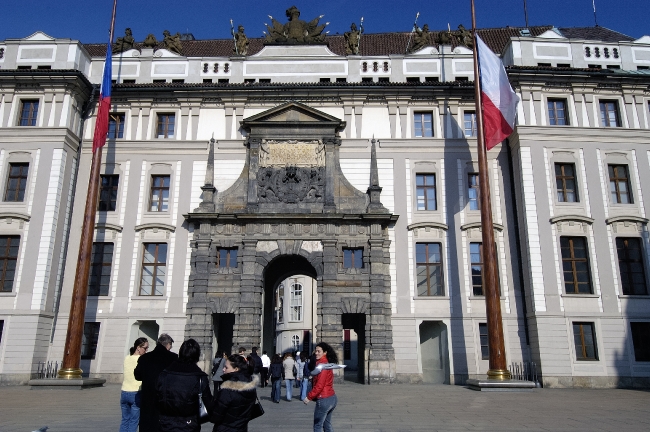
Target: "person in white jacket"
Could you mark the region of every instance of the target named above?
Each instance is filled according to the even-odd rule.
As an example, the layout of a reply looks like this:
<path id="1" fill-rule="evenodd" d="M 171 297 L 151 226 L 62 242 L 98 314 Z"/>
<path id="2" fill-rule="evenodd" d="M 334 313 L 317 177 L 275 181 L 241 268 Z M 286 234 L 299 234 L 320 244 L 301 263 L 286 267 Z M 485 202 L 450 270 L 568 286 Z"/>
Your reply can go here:
<path id="1" fill-rule="evenodd" d="M 267 354 L 267 351 L 263 351 L 263 353 L 261 357 L 263 368 L 262 366 L 261 377 L 261 387 L 265 387 L 268 386 L 268 373 L 271 362 L 270 359 Z"/>

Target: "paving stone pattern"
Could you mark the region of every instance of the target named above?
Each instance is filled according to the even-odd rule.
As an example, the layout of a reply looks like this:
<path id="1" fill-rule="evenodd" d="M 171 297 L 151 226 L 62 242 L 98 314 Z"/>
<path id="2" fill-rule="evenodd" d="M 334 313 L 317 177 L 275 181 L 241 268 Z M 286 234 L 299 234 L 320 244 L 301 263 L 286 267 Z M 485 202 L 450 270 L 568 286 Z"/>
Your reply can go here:
<path id="1" fill-rule="evenodd" d="M 335 387 L 340 402 L 334 413 L 334 427 L 336 431 L 564 431 L 650 431 L 650 392 L 636 390 L 540 389 L 527 393 L 480 393 L 458 386 L 396 385 L 365 386 L 346 383 Z M 0 388 L 0 432 L 29 432 L 45 426 L 49 427 L 48 432 L 72 432 L 79 431 L 114 432 L 118 430 L 121 416 L 119 404 L 120 386 L 110 385 L 102 388 L 83 390 L 31 390 L 25 386 Z M 293 431 L 311 431 L 314 404 L 305 405 L 295 398 L 290 403 L 283 400 L 277 405 L 270 401 L 270 388 L 257 390 L 266 412 L 264 416 L 250 423 L 249 432 L 281 430 Z M 212 431 L 212 424 L 205 424 L 202 431 Z"/>

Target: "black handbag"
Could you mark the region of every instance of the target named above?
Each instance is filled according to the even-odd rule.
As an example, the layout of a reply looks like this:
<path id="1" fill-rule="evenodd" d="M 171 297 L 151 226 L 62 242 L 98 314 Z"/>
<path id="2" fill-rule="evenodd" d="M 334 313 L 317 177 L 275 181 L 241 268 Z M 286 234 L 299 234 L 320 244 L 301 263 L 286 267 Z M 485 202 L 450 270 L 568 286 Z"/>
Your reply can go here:
<path id="1" fill-rule="evenodd" d="M 253 405 L 252 409 L 252 413 L 251 420 L 255 419 L 262 416 L 264 414 L 264 410 L 260 402 L 258 397 L 256 395 L 256 401 Z"/>
<path id="2" fill-rule="evenodd" d="M 200 378 L 199 383 L 199 413 L 198 418 L 199 424 L 203 424 L 209 421 L 209 414 L 207 408 L 204 403 L 202 399 L 202 378 Z"/>

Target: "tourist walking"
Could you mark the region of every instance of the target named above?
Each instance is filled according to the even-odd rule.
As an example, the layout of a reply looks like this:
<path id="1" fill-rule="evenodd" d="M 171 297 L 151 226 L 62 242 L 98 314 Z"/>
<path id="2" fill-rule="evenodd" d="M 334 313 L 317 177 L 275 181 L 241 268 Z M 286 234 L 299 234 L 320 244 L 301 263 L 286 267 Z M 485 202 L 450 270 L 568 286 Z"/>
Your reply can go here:
<path id="1" fill-rule="evenodd" d="M 271 383 L 272 389 L 271 394 L 272 402 L 279 403 L 281 395 L 281 386 L 284 374 L 284 368 L 282 363 L 282 359 L 279 354 L 274 354 L 270 365 L 269 372 L 271 379 Z"/>
<path id="2" fill-rule="evenodd" d="M 214 425 L 213 432 L 246 432 L 248 424 L 251 419 L 253 406 L 257 401 L 256 387 L 259 383 L 259 378 L 250 375 L 247 360 L 239 355 L 231 355 L 225 362 L 222 387 L 215 395 L 212 406 L 210 418 Z"/>
<path id="3" fill-rule="evenodd" d="M 303 354 L 299 351 L 296 354 L 295 358 L 296 366 L 295 387 L 300 389 L 303 376 L 304 358 L 305 358 Z"/>
<path id="4" fill-rule="evenodd" d="M 156 405 L 156 386 L 160 373 L 178 358 L 177 354 L 170 352 L 174 340 L 167 334 L 161 334 L 158 338 L 156 346 L 153 350 L 143 355 L 138 359 L 138 363 L 134 371 L 134 375 L 135 379 L 141 381 L 141 398 L 140 413 L 139 432 L 158 432 L 158 411 Z"/>
<path id="5" fill-rule="evenodd" d="M 141 396 L 140 392 L 141 382 L 135 379 L 134 375 L 134 371 L 140 356 L 146 353 L 149 347 L 149 343 L 147 337 L 142 337 L 135 340 L 133 347 L 130 348 L 130 355 L 125 357 L 123 371 L 123 381 L 121 391 L 120 403 L 122 415 L 120 428 L 120 432 L 136 432 L 137 430 L 140 417 L 140 408 Z"/>
<path id="6" fill-rule="evenodd" d="M 264 387 L 268 386 L 268 378 L 269 368 L 271 363 L 270 359 L 267 354 L 267 351 L 263 351 L 263 353 L 261 357 L 262 362 L 261 381 L 261 386 Z"/>
<path id="7" fill-rule="evenodd" d="M 206 407 L 210 406 L 212 398 L 209 386 L 209 377 L 197 366 L 200 356 L 200 345 L 193 339 L 185 340 L 179 350 L 178 359 L 171 363 L 160 375 L 156 386 L 157 404 L 159 412 L 159 432 L 199 432 L 201 428 L 199 420 L 199 394 Z"/>
<path id="8" fill-rule="evenodd" d="M 329 363 L 338 364 L 338 358 L 331 346 L 321 341 L 315 348 L 316 366 L 313 377 L 313 388 L 303 400 L 306 405 L 311 401 L 316 401 L 316 405 L 314 411 L 314 432 L 333 432 L 331 421 L 332 414 L 337 404 L 337 399 L 333 387 L 333 371 L 330 369 L 323 369 L 319 371 L 319 366 Z"/>
<path id="9" fill-rule="evenodd" d="M 302 363 L 302 378 L 300 381 L 300 400 L 304 400 L 307 394 L 310 374 L 309 366 L 309 362 L 304 352 L 300 353 L 300 359 Z"/>
<path id="10" fill-rule="evenodd" d="M 284 355 L 283 365 L 284 371 L 284 375 L 286 391 L 286 401 L 292 401 L 293 386 L 295 378 L 295 362 L 293 358 L 289 352 Z"/>
<path id="11" fill-rule="evenodd" d="M 263 364 L 261 359 L 257 352 L 258 348 L 253 346 L 251 353 L 248 357 L 249 369 L 252 365 L 252 374 L 256 376 L 258 381 L 261 381 L 261 375 Z"/>
<path id="12" fill-rule="evenodd" d="M 225 362 L 228 356 L 225 352 L 218 351 L 213 360 L 212 378 L 214 387 L 214 393 L 216 394 L 217 390 L 220 388 L 222 381 L 221 375 L 223 374 L 223 369 L 225 365 Z"/>

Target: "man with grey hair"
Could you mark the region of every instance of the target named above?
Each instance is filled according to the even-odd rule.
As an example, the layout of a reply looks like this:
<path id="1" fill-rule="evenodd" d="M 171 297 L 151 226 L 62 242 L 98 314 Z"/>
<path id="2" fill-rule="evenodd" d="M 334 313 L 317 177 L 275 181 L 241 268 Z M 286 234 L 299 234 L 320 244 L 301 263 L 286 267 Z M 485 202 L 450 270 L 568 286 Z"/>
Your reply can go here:
<path id="1" fill-rule="evenodd" d="M 178 358 L 178 355 L 170 351 L 174 341 L 168 334 L 164 333 L 158 337 L 156 346 L 154 350 L 141 356 L 134 371 L 134 375 L 136 379 L 142 382 L 141 387 L 140 419 L 139 426 L 139 432 L 154 432 L 158 431 L 158 418 L 159 414 L 156 405 L 156 385 L 159 374 Z"/>

